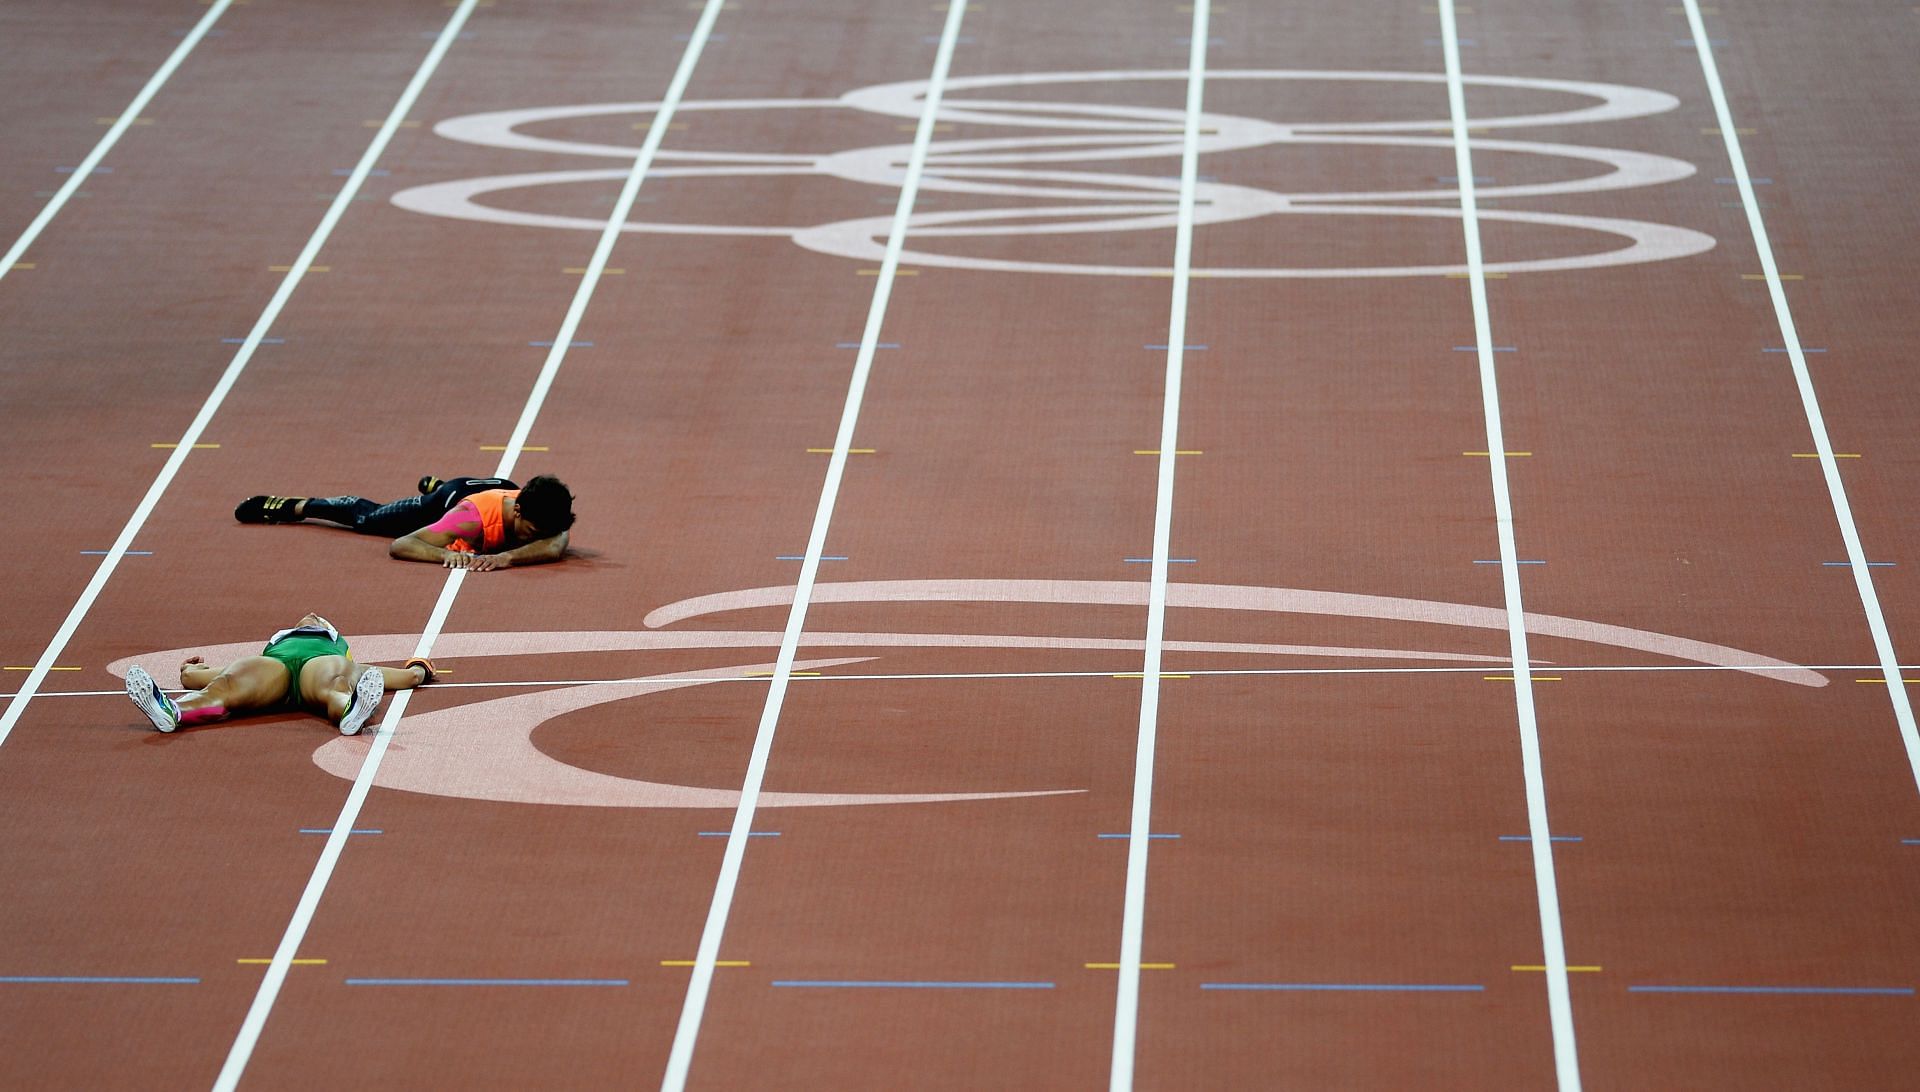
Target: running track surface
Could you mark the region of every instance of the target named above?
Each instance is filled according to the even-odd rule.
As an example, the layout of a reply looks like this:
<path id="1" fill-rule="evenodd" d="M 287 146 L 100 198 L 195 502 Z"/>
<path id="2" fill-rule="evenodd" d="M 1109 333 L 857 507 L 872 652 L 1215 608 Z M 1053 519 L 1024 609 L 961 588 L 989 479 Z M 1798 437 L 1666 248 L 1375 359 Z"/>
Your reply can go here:
<path id="1" fill-rule="evenodd" d="M 1194 10 L 1168 2 L 911 4 L 701 4 L 20 0 L 2 13 L 0 223 L 18 239 L 197 24 L 192 48 L 0 281 L 9 734 L 0 747 L 0 1083 L 16 1087 L 754 1087 L 1907 1087 L 1920 1059 L 1920 810 L 1896 663 L 1918 657 L 1912 297 L 1920 15 L 1906 3 L 1526 4 L 1211 7 L 1193 65 Z M 159 736 L 118 692 L 130 660 L 167 681 L 188 652 L 253 642 L 310 608 L 340 621 L 369 660 L 408 655 L 442 603 L 449 685 L 417 692 L 375 746 L 298 715 Z M 249 492 L 404 494 L 418 473 L 489 473 L 506 458 L 517 476 L 558 472 L 580 496 L 574 559 L 457 580 L 330 529 L 238 527 L 228 510 Z M 854 90 L 933 79 L 944 50 L 952 66 L 900 265 L 879 260 L 915 148 L 921 99 L 890 113 L 835 103 Z M 1635 220 L 1711 246 L 1627 264 L 1501 274 L 1500 263 L 1603 253 L 1626 239 L 1513 212 Z M 479 205 L 577 221 L 568 228 L 459 219 L 416 208 L 420 186 L 567 170 L 601 175 L 476 195 Z M 661 99 L 680 98 L 628 220 L 687 231 L 629 231 L 598 261 L 595 242 Z M 1577 192 L 1552 186 L 1613 168 L 1501 141 L 1633 152 L 1686 166 L 1672 180 Z M 518 130 L 607 152 L 483 144 L 435 126 L 470 114 L 597 104 Z M 1539 81 L 1613 84 L 1666 104 L 1634 117 L 1497 126 L 1596 103 Z M 1399 129 L 1209 149 L 1220 134 L 1383 122 Z M 1316 210 L 1208 219 L 1252 194 L 1328 194 Z M 1207 277 L 1206 270 L 1410 267 L 1421 276 Z M 1519 672 L 1506 620 L 1511 609 L 1641 633 L 1534 623 Z M 1180 374 L 1173 476 L 1160 475 L 1170 362 Z M 1506 482 L 1490 474 L 1486 363 L 1496 386 Z M 1044 794 L 944 802 L 850 803 L 847 795 L 949 794 Z M 797 646 L 780 647 L 797 585 L 812 596 Z M 835 442 L 860 360 L 870 361 L 852 433 Z M 834 245 L 798 246 L 794 231 L 858 220 Z M 1448 36 L 1457 37 L 1464 115 L 1449 109 Z M 370 750 L 381 751 L 373 790 L 342 813 Z M 750 829 L 734 804 L 750 773 L 765 778 Z M 1703 18 L 1723 116 L 1689 18 Z M 338 206 L 309 270 L 291 266 Z"/>

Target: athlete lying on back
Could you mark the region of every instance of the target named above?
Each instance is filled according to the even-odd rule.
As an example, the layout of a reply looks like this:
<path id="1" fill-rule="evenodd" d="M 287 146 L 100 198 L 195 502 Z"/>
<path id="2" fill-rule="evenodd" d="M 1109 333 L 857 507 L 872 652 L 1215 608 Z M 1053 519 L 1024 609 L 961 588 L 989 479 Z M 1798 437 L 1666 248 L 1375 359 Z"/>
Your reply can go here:
<path id="1" fill-rule="evenodd" d="M 333 522 L 362 533 L 391 537 L 390 555 L 399 559 L 442 563 L 447 567 L 483 571 L 559 560 L 565 553 L 574 516 L 571 493 L 559 479 L 544 475 L 531 479 L 523 489 L 505 478 L 420 478 L 417 495 L 383 505 L 355 496 L 318 497 L 252 496 L 235 508 L 235 518 L 244 523 L 295 523 L 311 517 Z"/>
<path id="2" fill-rule="evenodd" d="M 181 682 L 194 690 L 177 698 L 168 696 L 144 668 L 130 665 L 125 680 L 127 694 L 160 732 L 226 719 L 231 714 L 268 710 L 309 708 L 323 712 L 345 735 L 357 734 L 369 720 L 387 690 L 410 689 L 434 680 L 434 668 L 426 659 L 410 659 L 402 670 L 355 664 L 346 642 L 329 620 L 310 612 L 291 628 L 274 633 L 260 655 L 243 657 L 217 669 L 197 657 L 190 657 L 180 668 Z"/>

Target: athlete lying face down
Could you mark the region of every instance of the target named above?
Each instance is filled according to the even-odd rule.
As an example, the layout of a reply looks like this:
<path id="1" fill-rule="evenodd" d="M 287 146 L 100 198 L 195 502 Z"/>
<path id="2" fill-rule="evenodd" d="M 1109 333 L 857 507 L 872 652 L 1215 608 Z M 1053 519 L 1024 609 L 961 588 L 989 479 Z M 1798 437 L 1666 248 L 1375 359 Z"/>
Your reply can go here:
<path id="1" fill-rule="evenodd" d="M 545 475 L 533 478 L 523 488 L 504 478 L 420 478 L 416 495 L 382 505 L 356 496 L 314 497 L 255 495 L 235 508 L 235 518 L 244 523 L 296 523 L 308 518 L 326 520 L 362 533 L 391 538 L 390 555 L 398 559 L 441 563 L 447 567 L 482 571 L 555 561 L 564 556 L 574 519 L 572 494 L 561 480 Z"/>
<path id="2" fill-rule="evenodd" d="M 160 732 L 226 719 L 232 714 L 270 710 L 313 709 L 337 724 L 342 734 L 355 735 L 367 724 L 387 690 L 412 689 L 435 679 L 433 664 L 422 658 L 409 659 L 401 669 L 356 664 L 336 627 L 320 615 L 308 613 L 293 627 L 274 633 L 260 655 L 243 657 L 217 669 L 196 655 L 180 667 L 181 683 L 192 691 L 177 698 L 166 695 L 148 671 L 137 665 L 129 667 L 125 680 L 128 696 Z"/>

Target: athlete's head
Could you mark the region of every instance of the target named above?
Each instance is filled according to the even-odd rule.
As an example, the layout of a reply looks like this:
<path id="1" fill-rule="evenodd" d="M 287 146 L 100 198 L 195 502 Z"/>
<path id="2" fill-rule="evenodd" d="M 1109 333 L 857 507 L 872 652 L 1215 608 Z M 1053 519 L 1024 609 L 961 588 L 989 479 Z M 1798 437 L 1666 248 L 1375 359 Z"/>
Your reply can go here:
<path id="1" fill-rule="evenodd" d="M 516 522 L 525 525 L 519 528 L 523 537 L 530 539 L 548 538 L 570 529 L 575 518 L 572 508 L 573 496 L 563 482 L 553 476 L 541 475 L 533 478 L 521 489 L 516 500 Z"/>

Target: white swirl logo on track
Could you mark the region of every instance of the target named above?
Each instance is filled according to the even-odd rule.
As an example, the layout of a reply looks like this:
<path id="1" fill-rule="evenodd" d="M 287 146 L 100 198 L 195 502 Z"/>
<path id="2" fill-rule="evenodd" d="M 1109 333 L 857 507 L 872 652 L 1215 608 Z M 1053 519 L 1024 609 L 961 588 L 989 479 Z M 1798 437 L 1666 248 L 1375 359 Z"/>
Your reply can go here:
<path id="1" fill-rule="evenodd" d="M 374 780 L 382 788 L 475 801 L 626 808 L 734 808 L 738 790 L 641 779 L 580 767 L 541 750 L 534 737 L 541 725 L 579 711 L 622 702 L 622 731 L 644 736 L 661 728 L 648 696 L 692 687 L 737 684 L 771 671 L 781 631 L 671 628 L 680 623 L 743 611 L 767 611 L 792 604 L 792 585 L 728 590 L 669 603 L 646 614 L 644 630 L 446 633 L 435 643 L 434 655 L 462 665 L 462 680 L 483 672 L 467 669 L 496 657 L 518 658 L 707 650 L 722 663 L 710 668 L 599 681 L 482 683 L 482 694 L 503 687 L 509 694 L 406 715 Z M 1419 599 L 1249 585 L 1174 583 L 1167 587 L 1168 607 L 1187 612 L 1195 628 L 1219 611 L 1270 616 L 1277 628 L 1287 616 L 1363 619 L 1404 623 L 1426 643 L 1439 631 L 1504 634 L 1509 623 L 1504 608 Z M 983 579 L 903 579 L 816 584 L 812 601 L 823 620 L 840 604 L 915 606 L 958 603 L 1145 608 L 1149 587 L 1138 581 Z M 1008 659 L 1006 678 L 1017 680 L 1064 653 L 1113 653 L 1118 663 L 1137 663 L 1143 640 L 1059 635 L 810 630 L 802 636 L 798 672 L 881 661 L 889 651 L 944 649 L 1002 650 Z M 1673 635 L 1560 616 L 1528 612 L 1524 621 L 1530 634 L 1813 688 L 1829 683 L 1819 671 L 1758 653 Z M 1463 649 L 1169 640 L 1166 651 L 1198 663 L 1222 656 L 1237 664 L 1280 658 L 1352 665 L 1451 666 L 1467 676 L 1509 668 L 1505 656 Z M 763 807 L 837 806 L 998 800 L 1079 792 L 1084 789 L 1020 786 L 1018 769 L 957 774 L 1000 784 L 941 792 L 772 792 L 759 796 Z M 330 733 L 312 757 L 321 770 L 355 780 L 371 745 L 367 736 L 341 737 Z M 107 665 L 118 676 L 136 661 L 158 666 L 196 653 L 217 664 L 258 652 L 258 641 L 142 653 Z M 412 654 L 419 635 L 396 633 L 351 637 L 353 652 L 362 662 L 396 662 Z M 927 731 L 964 729 L 964 712 L 930 705 Z M 1086 672 L 1089 685 L 1112 685 L 1103 673 Z M 1035 709 L 1035 724 L 1047 722 L 1046 712 Z M 845 679 L 820 685 L 863 686 Z"/>
<path id="2" fill-rule="evenodd" d="M 903 261 L 916 266 L 1026 273 L 1166 277 L 1167 267 L 1044 259 L 1048 237 L 1066 243 L 1092 234 L 1173 229 L 1176 222 L 1184 115 L 1180 110 L 1086 101 L 1103 86 L 1125 87 L 1188 79 L 1184 69 L 983 75 L 948 80 L 941 122 L 1034 130 L 1036 134 L 933 141 L 920 190 L 982 207 L 915 211 Z M 1684 160 L 1645 152 L 1475 135 L 1470 144 L 1483 163 L 1521 154 L 1606 170 L 1565 180 L 1475 185 L 1477 197 L 1504 203 L 1477 211 L 1482 223 L 1503 225 L 1502 247 L 1563 248 L 1580 233 L 1599 237 L 1597 249 L 1507 257 L 1485 263 L 1487 272 L 1508 273 L 1585 269 L 1675 259 L 1707 251 L 1716 241 L 1698 230 L 1640 220 L 1503 207 L 1511 199 L 1585 194 L 1650 186 L 1690 177 L 1696 169 Z M 529 135 L 522 128 L 655 113 L 660 104 L 641 102 L 542 107 L 468 115 L 439 122 L 434 131 L 446 139 L 519 151 L 624 161 L 619 166 L 490 176 L 415 186 L 393 196 L 396 206 L 425 214 L 514 226 L 600 231 L 605 219 L 515 208 L 505 195 L 536 188 L 617 183 L 627 176 L 636 147 Z M 1459 190 L 1443 180 L 1436 188 L 1285 192 L 1208 177 L 1197 184 L 1196 229 L 1279 216 L 1459 219 Z M 897 191 L 912 145 L 900 142 L 815 153 L 659 149 L 649 182 L 811 175 Z M 1279 146 L 1328 149 L 1452 149 L 1449 120 L 1282 122 L 1208 111 L 1201 119 L 1201 156 Z M 1500 76 L 1467 76 L 1468 89 L 1587 100 L 1567 110 L 1473 118 L 1473 132 L 1620 121 L 1670 111 L 1679 100 L 1659 91 L 1610 84 Z M 624 231 L 683 235 L 785 237 L 811 251 L 873 263 L 883 257 L 890 213 L 802 226 L 631 220 Z M 850 111 L 894 119 L 918 119 L 928 87 L 925 80 L 858 88 L 835 99 L 750 99 L 683 102 L 678 112 Z M 1440 74 L 1354 71 L 1226 70 L 1208 73 L 1209 86 L 1246 83 L 1330 84 L 1337 88 L 1445 85 Z M 1256 267 L 1194 267 L 1195 275 L 1228 278 L 1340 278 L 1462 275 L 1465 264 L 1275 265 Z M 955 252 L 972 243 L 1018 236 L 1029 259 Z M 1025 98 L 1050 89 L 1073 97 L 1069 102 Z M 1171 163 L 1164 173 L 1148 173 L 1158 161 Z"/>

